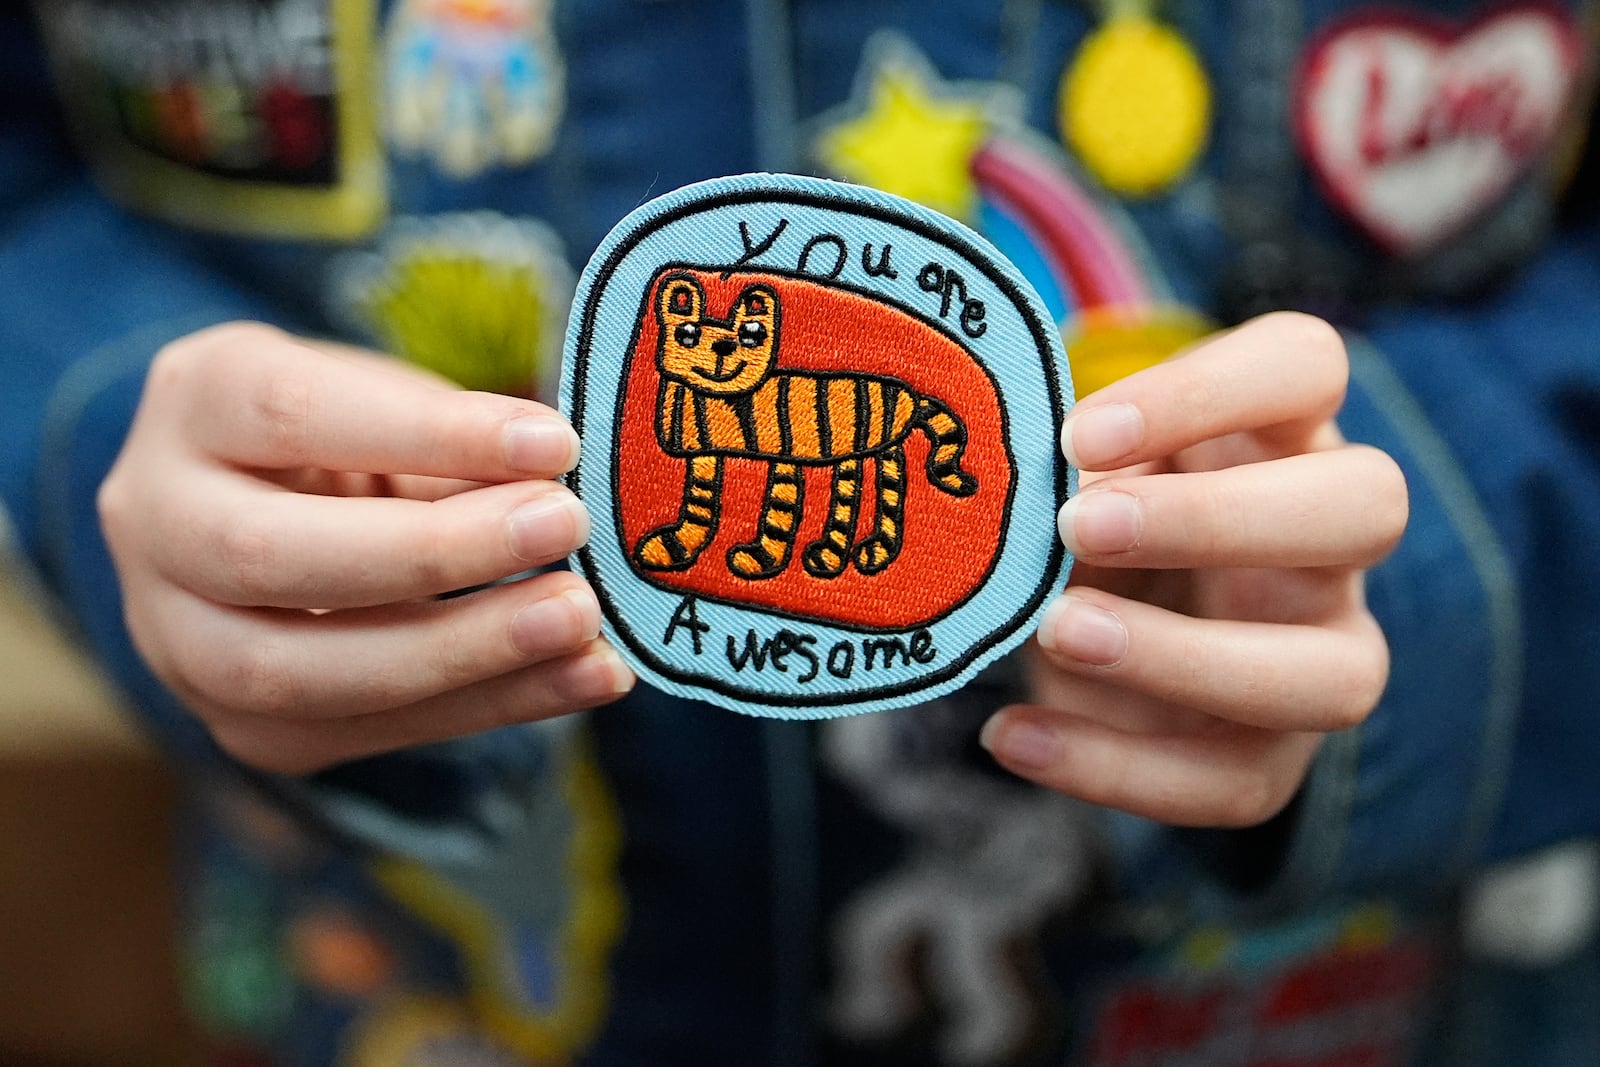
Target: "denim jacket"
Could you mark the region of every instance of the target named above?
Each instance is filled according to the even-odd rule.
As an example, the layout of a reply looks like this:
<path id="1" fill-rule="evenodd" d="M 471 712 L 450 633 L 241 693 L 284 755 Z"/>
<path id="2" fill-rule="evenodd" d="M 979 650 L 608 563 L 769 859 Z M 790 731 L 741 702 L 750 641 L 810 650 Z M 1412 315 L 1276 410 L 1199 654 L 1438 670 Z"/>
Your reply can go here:
<path id="1" fill-rule="evenodd" d="M 196 1015 L 215 1033 L 218 1062 L 706 1064 L 909 1063 L 1222 1063 L 1585 1062 L 1596 1057 L 1592 929 L 1508 984 L 1535 1006 L 1507 1011 L 1504 961 L 1462 964 L 1454 906 L 1486 868 L 1600 832 L 1593 640 L 1600 632 L 1600 231 L 1581 217 L 1594 169 L 1575 170 L 1592 86 L 1594 5 L 1545 1 L 1377 6 L 1343 0 L 1177 0 L 1142 11 L 1063 0 L 928 3 L 826 0 L 616 0 L 375 4 L 374 0 L 131 4 L 78 0 L 41 6 L 44 34 L 7 9 L 0 50 L 0 336 L 7 350 L 0 489 L 22 544 L 162 743 L 206 784 L 189 901 Z M 977 752 L 976 727 L 1006 697 L 1004 670 L 935 705 L 811 726 L 746 718 L 641 690 L 602 712 L 357 762 L 299 781 L 234 767 L 140 661 L 128 639 L 92 498 L 126 431 L 149 359 L 168 340 L 237 317 L 384 344 L 395 336 L 353 292 L 432 238 L 491 258 L 505 225 L 579 266 L 612 225 L 644 199 L 704 177 L 760 170 L 845 174 L 826 153 L 828 132 L 870 116 L 895 75 L 937 106 L 981 107 L 989 135 L 1048 159 L 1108 248 L 1076 251 L 1088 273 L 1125 256 L 1129 299 L 1222 325 L 1276 306 L 1330 316 L 1347 334 L 1353 377 L 1340 428 L 1393 454 L 1410 482 L 1411 528 L 1366 586 L 1394 659 L 1390 688 L 1368 723 L 1328 739 L 1290 810 L 1251 832 L 1190 833 L 1086 808 L 1007 779 Z M 1101 144 L 1141 110 L 1065 113 L 1071 84 L 1120 17 L 1162 27 L 1197 63 L 1134 48 L 1110 74 L 1134 96 L 1167 77 L 1198 127 L 1127 173 Z M 980 178 L 969 218 L 1046 289 L 1063 275 Z M 1068 330 L 1113 297 L 1062 284 L 1044 296 Z M 238 114 L 269 132 L 228 139 Z"/>

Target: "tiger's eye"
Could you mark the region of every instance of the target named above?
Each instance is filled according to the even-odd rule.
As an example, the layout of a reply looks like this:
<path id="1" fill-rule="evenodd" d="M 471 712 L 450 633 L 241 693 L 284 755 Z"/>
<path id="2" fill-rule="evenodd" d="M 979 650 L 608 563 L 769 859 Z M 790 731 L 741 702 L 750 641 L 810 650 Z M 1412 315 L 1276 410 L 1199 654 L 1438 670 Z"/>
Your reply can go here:
<path id="1" fill-rule="evenodd" d="M 701 335 L 700 327 L 693 323 L 682 323 L 677 326 L 675 332 L 675 340 L 678 345 L 685 348 L 696 348 Z"/>
<path id="2" fill-rule="evenodd" d="M 741 324 L 739 331 L 739 340 L 741 345 L 752 348 L 759 347 L 764 343 L 767 337 L 767 329 L 763 323 L 751 321 Z"/>

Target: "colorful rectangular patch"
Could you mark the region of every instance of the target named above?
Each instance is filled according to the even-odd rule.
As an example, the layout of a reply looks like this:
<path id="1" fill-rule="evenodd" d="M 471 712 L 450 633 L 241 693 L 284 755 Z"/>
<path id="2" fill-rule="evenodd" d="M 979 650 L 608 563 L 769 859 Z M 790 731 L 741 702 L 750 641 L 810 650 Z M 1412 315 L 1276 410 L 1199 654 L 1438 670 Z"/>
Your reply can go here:
<path id="1" fill-rule="evenodd" d="M 115 198 L 148 214 L 197 228 L 274 237 L 354 238 L 373 230 L 386 212 L 385 168 L 371 94 L 375 0 L 64 0 L 38 5 L 58 82 L 79 140 L 102 186 Z"/>

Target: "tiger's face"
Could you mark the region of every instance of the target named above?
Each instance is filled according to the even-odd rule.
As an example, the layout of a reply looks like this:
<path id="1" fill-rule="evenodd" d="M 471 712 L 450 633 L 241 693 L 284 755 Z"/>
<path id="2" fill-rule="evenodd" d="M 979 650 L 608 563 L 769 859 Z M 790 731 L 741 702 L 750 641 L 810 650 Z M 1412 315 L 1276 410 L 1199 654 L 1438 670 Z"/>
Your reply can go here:
<path id="1" fill-rule="evenodd" d="M 759 283 L 748 286 L 736 297 L 727 320 L 711 318 L 704 315 L 705 293 L 698 279 L 682 273 L 669 275 L 660 284 L 655 311 L 661 328 L 656 361 L 661 374 L 701 393 L 727 396 L 750 392 L 771 374 L 777 358 L 779 315 L 778 297 L 773 288 Z"/>

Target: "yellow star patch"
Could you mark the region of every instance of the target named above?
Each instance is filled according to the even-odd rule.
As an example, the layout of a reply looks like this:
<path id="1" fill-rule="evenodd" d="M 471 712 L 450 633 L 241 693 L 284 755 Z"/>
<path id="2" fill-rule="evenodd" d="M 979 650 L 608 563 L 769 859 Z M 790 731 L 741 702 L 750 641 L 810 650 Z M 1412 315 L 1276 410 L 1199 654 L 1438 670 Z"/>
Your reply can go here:
<path id="1" fill-rule="evenodd" d="M 970 160 L 997 126 L 1005 122 L 1011 112 L 1000 86 L 976 85 L 958 90 L 942 82 L 921 55 L 897 39 L 869 46 L 863 81 L 858 81 L 857 103 L 832 123 L 826 121 L 814 148 L 822 165 L 836 176 L 914 200 L 954 218 L 972 220 L 978 195 L 970 172 Z"/>

